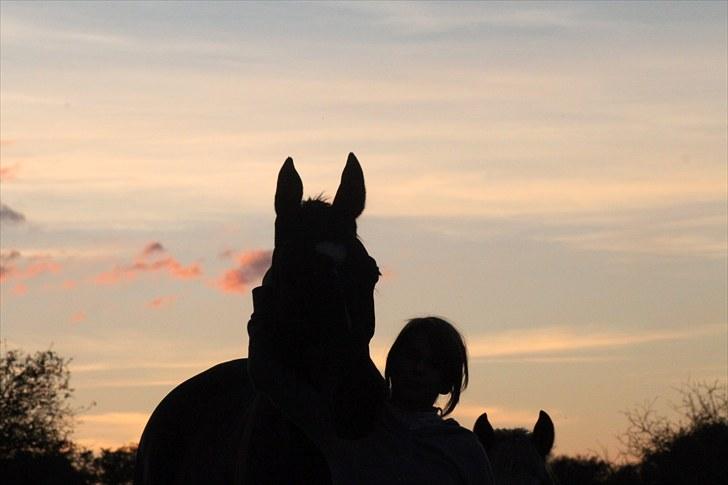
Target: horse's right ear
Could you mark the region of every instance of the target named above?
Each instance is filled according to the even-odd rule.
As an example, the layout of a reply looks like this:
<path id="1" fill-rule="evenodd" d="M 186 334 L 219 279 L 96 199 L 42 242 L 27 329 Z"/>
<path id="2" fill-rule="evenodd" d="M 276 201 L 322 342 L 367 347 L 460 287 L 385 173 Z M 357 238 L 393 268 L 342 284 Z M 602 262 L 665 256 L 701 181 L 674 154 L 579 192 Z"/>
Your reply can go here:
<path id="1" fill-rule="evenodd" d="M 349 153 L 347 161 L 341 177 L 341 181 L 333 202 L 332 207 L 352 220 L 355 220 L 364 210 L 366 195 L 363 172 L 359 162 L 353 153 Z"/>
<path id="2" fill-rule="evenodd" d="M 301 179 L 294 166 L 292 158 L 288 157 L 279 171 L 275 196 L 275 211 L 277 215 L 289 214 L 300 206 L 303 194 L 303 187 Z"/>
<path id="3" fill-rule="evenodd" d="M 535 446 L 541 456 L 545 458 L 550 452 L 553 446 L 555 438 L 555 431 L 553 423 L 549 415 L 545 411 L 541 410 L 539 413 L 539 417 L 533 429 L 532 438 Z"/>
<path id="4" fill-rule="evenodd" d="M 476 421 L 474 425 L 473 431 L 479 439 L 487 452 L 492 447 L 494 440 L 494 430 L 488 419 L 487 415 L 484 411 Z"/>

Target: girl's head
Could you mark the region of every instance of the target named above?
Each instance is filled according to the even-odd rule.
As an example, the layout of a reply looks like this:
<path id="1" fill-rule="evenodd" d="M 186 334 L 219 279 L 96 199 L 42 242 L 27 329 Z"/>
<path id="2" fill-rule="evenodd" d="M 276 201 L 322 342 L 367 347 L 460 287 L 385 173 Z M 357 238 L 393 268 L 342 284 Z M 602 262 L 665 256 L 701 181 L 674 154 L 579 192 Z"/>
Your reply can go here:
<path id="1" fill-rule="evenodd" d="M 393 403 L 407 410 L 414 411 L 424 410 L 432 408 L 439 394 L 451 396 L 441 412 L 443 416 L 452 412 L 459 401 L 461 392 L 466 388 L 468 381 L 468 369 L 466 348 L 462 337 L 453 325 L 441 318 L 431 316 L 411 319 L 403 328 L 390 349 L 386 360 L 385 377 L 390 397 Z"/>

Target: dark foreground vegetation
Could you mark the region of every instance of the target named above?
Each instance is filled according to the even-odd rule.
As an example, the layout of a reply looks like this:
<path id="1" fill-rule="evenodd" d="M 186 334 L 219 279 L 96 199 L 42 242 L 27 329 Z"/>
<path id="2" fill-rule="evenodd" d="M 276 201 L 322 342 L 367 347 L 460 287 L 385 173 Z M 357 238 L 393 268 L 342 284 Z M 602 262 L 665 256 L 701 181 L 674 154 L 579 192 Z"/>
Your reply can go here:
<path id="1" fill-rule="evenodd" d="M 0 358 L 0 475 L 3 484 L 127 484 L 132 482 L 136 446 L 127 446 L 116 449 L 103 449 L 97 454 L 76 444 L 70 439 L 76 416 L 82 409 L 73 408 L 70 403 L 73 394 L 67 360 L 50 350 L 27 355 L 17 350 L 9 350 Z M 591 485 L 643 484 L 647 485 L 728 484 L 728 469 L 725 458 L 728 454 L 728 395 L 724 384 L 687 384 L 682 390 L 682 401 L 677 407 L 682 418 L 673 422 L 654 412 L 650 405 L 626 412 L 629 425 L 623 436 L 624 454 L 620 463 L 596 456 L 554 457 L 550 463 L 555 480 L 562 485 Z"/>
<path id="2" fill-rule="evenodd" d="M 679 422 L 672 422 L 655 412 L 650 404 L 627 412 L 628 428 L 621 438 L 625 449 L 621 465 L 599 457 L 557 457 L 551 460 L 552 472 L 561 485 L 592 484 L 608 485 L 629 484 L 661 485 L 704 484 L 728 484 L 728 467 L 726 460 L 728 453 L 728 397 L 725 384 L 696 383 L 686 385 L 680 390 L 682 398 L 681 403 L 675 407 L 680 416 Z"/>
<path id="3" fill-rule="evenodd" d="M 103 449 L 97 454 L 72 442 L 71 437 L 77 413 L 84 410 L 73 408 L 70 403 L 73 393 L 70 384 L 69 362 L 50 349 L 29 356 L 18 350 L 11 350 L 4 353 L 0 361 L 0 481 L 4 484 L 43 484 L 47 485 L 102 484 L 122 484 L 131 483 L 137 446 L 127 446 L 116 449 Z"/>

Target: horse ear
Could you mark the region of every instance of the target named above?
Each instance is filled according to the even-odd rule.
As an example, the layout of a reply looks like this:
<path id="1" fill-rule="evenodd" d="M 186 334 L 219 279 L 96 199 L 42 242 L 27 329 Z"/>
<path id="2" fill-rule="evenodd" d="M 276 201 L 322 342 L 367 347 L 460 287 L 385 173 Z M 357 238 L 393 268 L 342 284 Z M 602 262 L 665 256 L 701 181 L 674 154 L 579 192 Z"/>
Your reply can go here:
<path id="1" fill-rule="evenodd" d="M 288 214 L 300 206 L 303 193 L 303 187 L 301 179 L 295 168 L 292 158 L 288 157 L 279 171 L 275 196 L 275 211 L 277 215 Z"/>
<path id="2" fill-rule="evenodd" d="M 364 210 L 366 196 L 363 172 L 359 163 L 355 155 L 350 153 L 343 171 L 340 184 L 333 202 L 332 206 L 338 211 L 352 219 L 356 219 Z"/>
<path id="3" fill-rule="evenodd" d="M 487 413 L 484 412 L 479 416 L 474 425 L 473 430 L 481 442 L 486 451 L 490 450 L 494 442 L 494 430 L 488 419 Z"/>
<path id="4" fill-rule="evenodd" d="M 533 429 L 532 438 L 537 450 L 541 456 L 545 458 L 550 452 L 553 446 L 555 438 L 555 432 L 553 423 L 549 415 L 545 411 L 541 410 L 539 413 L 539 417 Z"/>

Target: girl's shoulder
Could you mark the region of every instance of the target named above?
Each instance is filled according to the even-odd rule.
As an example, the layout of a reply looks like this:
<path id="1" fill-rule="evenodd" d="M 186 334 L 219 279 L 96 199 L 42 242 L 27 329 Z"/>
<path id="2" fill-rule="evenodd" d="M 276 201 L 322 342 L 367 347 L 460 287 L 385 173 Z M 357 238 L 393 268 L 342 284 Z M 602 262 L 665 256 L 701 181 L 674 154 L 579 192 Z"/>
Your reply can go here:
<path id="1" fill-rule="evenodd" d="M 390 404 L 387 406 L 389 418 L 391 422 L 409 431 L 418 433 L 451 434 L 459 434 L 474 435 L 471 431 L 463 427 L 454 418 L 444 418 L 439 415 L 436 409 L 430 411 L 414 412 L 407 412 L 400 410 L 395 406 Z"/>

